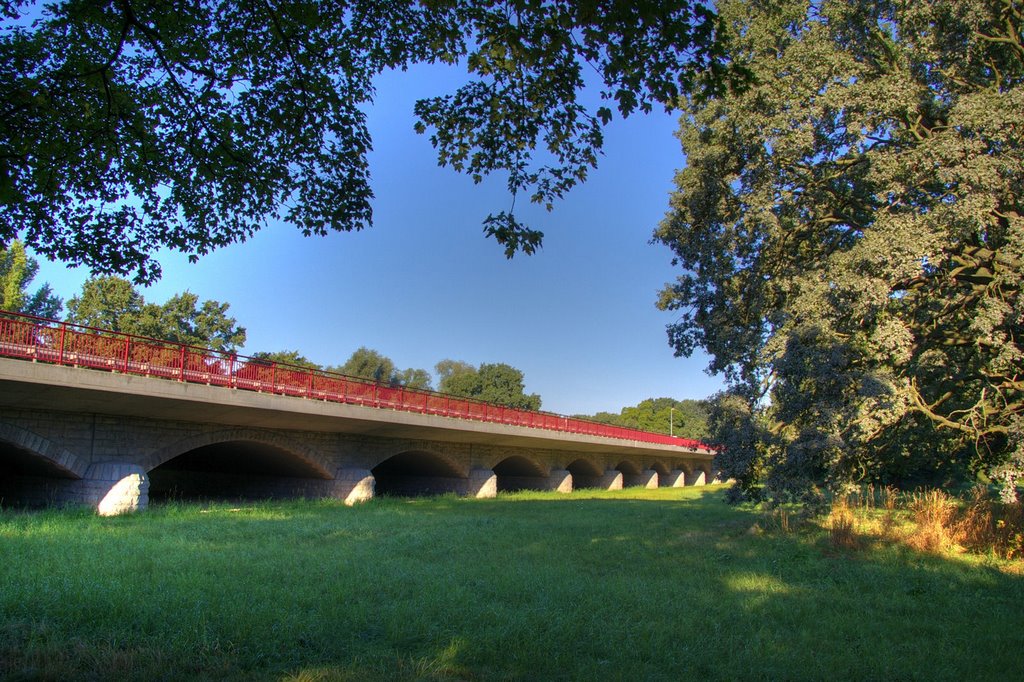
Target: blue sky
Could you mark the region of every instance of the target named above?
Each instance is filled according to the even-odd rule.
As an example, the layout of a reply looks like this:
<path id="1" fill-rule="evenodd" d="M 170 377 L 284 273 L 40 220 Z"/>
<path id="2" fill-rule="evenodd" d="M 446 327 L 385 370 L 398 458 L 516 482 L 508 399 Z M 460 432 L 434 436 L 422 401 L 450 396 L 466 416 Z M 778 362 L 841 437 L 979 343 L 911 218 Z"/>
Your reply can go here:
<path id="1" fill-rule="evenodd" d="M 448 92 L 454 87 L 453 73 L 436 66 L 382 75 L 368 120 L 375 147 L 370 160 L 375 195 L 373 228 L 359 232 L 307 238 L 289 225 L 271 224 L 246 243 L 219 250 L 190 265 L 182 255 L 161 255 L 162 281 L 142 292 L 155 303 L 187 288 L 202 298 L 225 302 L 249 336 L 243 352 L 297 350 L 319 364 L 342 364 L 358 346 L 371 347 L 392 358 L 398 367 L 432 368 L 439 359 L 508 363 L 524 371 L 527 391 L 541 394 L 544 409 L 565 414 L 615 411 L 649 397 L 704 398 L 721 388 L 721 381 L 705 374 L 706 357 L 674 358 L 664 328 L 675 318 L 654 306 L 659 289 L 676 275 L 668 248 L 649 244 L 650 234 L 665 213 L 674 171 L 685 162 L 674 134 L 675 118 L 661 112 L 614 122 L 605 132 L 605 154 L 598 169 L 549 213 L 519 198 L 516 214 L 546 235 L 540 252 L 507 260 L 500 245 L 483 235 L 481 222 L 488 213 L 508 209 L 510 201 L 500 177 L 475 186 L 469 177 L 438 167 L 428 137 L 413 133 L 413 102 L 418 98 Z M 89 273 L 42 261 L 37 283 L 48 281 L 65 300 L 78 292 Z"/>

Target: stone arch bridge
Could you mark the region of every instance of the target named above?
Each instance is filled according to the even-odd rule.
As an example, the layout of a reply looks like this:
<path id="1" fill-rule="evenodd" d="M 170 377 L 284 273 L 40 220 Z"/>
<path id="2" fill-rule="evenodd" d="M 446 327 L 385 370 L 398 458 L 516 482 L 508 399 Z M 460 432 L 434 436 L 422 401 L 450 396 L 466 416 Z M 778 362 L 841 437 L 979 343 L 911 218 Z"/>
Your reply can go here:
<path id="1" fill-rule="evenodd" d="M 555 490 L 568 493 L 575 489 L 700 485 L 713 478 L 713 451 L 702 446 L 653 443 L 326 401 L 0 357 L 0 505 L 82 504 L 109 515 L 146 507 L 150 499 L 255 499 L 288 497 L 337 498 L 349 504 L 380 494 L 410 495 L 448 493 L 480 497 L 521 489 Z"/>

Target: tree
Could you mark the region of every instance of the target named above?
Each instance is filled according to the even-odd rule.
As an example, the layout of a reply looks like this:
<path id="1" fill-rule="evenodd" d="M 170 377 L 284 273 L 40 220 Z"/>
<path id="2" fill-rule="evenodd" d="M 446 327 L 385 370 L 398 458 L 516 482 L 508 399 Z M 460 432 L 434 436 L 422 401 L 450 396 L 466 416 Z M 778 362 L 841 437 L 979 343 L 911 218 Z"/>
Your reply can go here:
<path id="1" fill-rule="evenodd" d="M 426 370 L 410 368 L 399 371 L 392 360 L 375 350 L 364 347 L 359 347 L 342 366 L 328 368 L 329 371 L 333 371 L 355 377 L 359 377 L 394 386 L 402 386 L 422 390 L 429 390 L 431 386 L 431 376 Z"/>
<path id="2" fill-rule="evenodd" d="M 408 368 L 398 373 L 398 380 L 404 387 L 420 390 L 432 390 L 432 378 L 429 372 L 423 369 Z"/>
<path id="3" fill-rule="evenodd" d="M 290 350 L 286 351 L 266 352 L 257 352 L 252 354 L 251 358 L 261 361 L 301 367 L 312 369 L 322 369 L 321 366 L 305 357 L 296 350 Z"/>
<path id="4" fill-rule="evenodd" d="M 604 423 L 658 433 L 672 434 L 680 437 L 700 440 L 706 438 L 708 434 L 707 425 L 708 413 L 706 401 L 692 400 L 677 400 L 663 397 L 643 400 L 637 406 L 623 407 L 619 413 L 600 412 L 592 416 L 583 415 L 581 417 Z"/>
<path id="5" fill-rule="evenodd" d="M 770 494 L 804 491 L 823 482 L 838 490 L 854 481 L 942 480 L 978 472 L 1002 480 L 1008 498 L 1024 469 L 1024 383 L 1021 379 L 1024 302 L 1020 292 L 1024 259 L 1024 148 L 1020 125 L 1024 101 L 1024 48 L 1021 4 L 1002 0 L 936 0 L 918 3 L 789 1 L 777 3 L 734 0 L 718 4 L 723 20 L 734 32 L 733 58 L 748 65 L 755 81 L 745 92 L 683 101 L 680 136 L 687 159 L 667 216 L 654 237 L 671 248 L 684 273 L 662 293 L 660 305 L 681 315 L 668 332 L 678 355 L 704 346 L 711 354 L 710 370 L 724 373 L 731 385 L 727 423 L 743 423 L 748 444 L 731 454 L 726 474 L 752 483 L 763 479 Z"/>
<path id="6" fill-rule="evenodd" d="M 0 310 L 25 313 L 53 319 L 59 318 L 63 304 L 60 298 L 53 293 L 49 285 L 45 283 L 33 293 L 27 290 L 38 272 L 38 262 L 27 255 L 23 243 L 14 239 L 6 249 L 0 248 Z"/>
<path id="7" fill-rule="evenodd" d="M 365 112 L 376 74 L 422 62 L 465 66 L 471 81 L 453 93 L 417 103 L 418 131 L 429 132 L 440 163 L 471 175 L 477 182 L 494 171 L 506 177 L 513 207 L 484 220 L 485 232 L 505 247 L 506 255 L 538 249 L 543 234 L 518 223 L 513 210 L 519 193 L 548 207 L 595 168 L 602 144 L 601 128 L 613 118 L 612 106 L 589 108 L 579 100 L 587 79 L 600 81 L 600 93 L 624 117 L 676 99 L 681 91 L 718 90 L 744 74 L 723 64 L 718 18 L 702 1 L 603 0 L 594 3 L 454 0 L 438 2 L 386 1 L 255 3 L 238 0 L 187 0 L 180 2 L 67 0 L 45 4 L 23 0 L 2 0 L 0 10 L 7 20 L 0 36 L 0 92 L 5 103 L 0 131 L 0 245 L 20 235 L 35 252 L 104 274 L 131 274 L 137 283 L 148 283 L 161 275 L 152 253 L 166 247 L 195 257 L 250 236 L 269 220 L 282 219 L 308 235 L 361 229 L 373 218 L 367 156 L 371 148 Z"/>
<path id="8" fill-rule="evenodd" d="M 246 329 L 237 326 L 236 318 L 226 316 L 230 304 L 210 300 L 204 301 L 200 307 L 197 295 L 187 291 L 173 296 L 162 305 L 148 303 L 144 305 L 136 322 L 136 333 L 183 344 L 208 347 L 214 350 L 235 351 L 245 343 Z"/>
<path id="9" fill-rule="evenodd" d="M 438 390 L 443 393 L 454 393 L 453 387 L 450 383 L 460 381 L 457 377 L 467 374 L 475 374 L 477 370 L 474 366 L 466 362 L 449 359 L 445 359 L 438 362 L 435 366 L 435 370 L 438 376 Z"/>
<path id="10" fill-rule="evenodd" d="M 69 300 L 67 304 L 69 322 L 108 330 L 140 335 L 173 342 L 232 352 L 245 344 L 246 332 L 233 317 L 227 315 L 229 304 L 206 300 L 198 307 L 198 296 L 187 291 L 173 296 L 161 305 L 146 302 L 144 298 L 128 280 L 113 275 L 88 279 L 84 284 L 81 294 Z"/>
<path id="11" fill-rule="evenodd" d="M 470 365 L 448 360 L 443 362 L 452 364 L 445 367 L 455 367 L 455 371 L 442 379 L 441 390 L 449 394 L 526 410 L 539 410 L 541 406 L 541 397 L 536 394 L 525 394 L 524 375 L 520 370 L 503 363 L 483 363 L 475 369 Z M 440 362 L 437 372 L 441 373 Z"/>
<path id="12" fill-rule="evenodd" d="M 84 283 L 80 294 L 67 301 L 67 321 L 76 324 L 115 331 L 130 333 L 140 333 L 137 322 L 145 303 L 144 298 L 128 280 L 114 276 L 92 277 Z"/>
<path id="13" fill-rule="evenodd" d="M 386 384 L 398 383 L 395 364 L 391 359 L 375 350 L 364 347 L 359 347 L 342 366 L 328 369 L 350 376 L 363 378 Z"/>

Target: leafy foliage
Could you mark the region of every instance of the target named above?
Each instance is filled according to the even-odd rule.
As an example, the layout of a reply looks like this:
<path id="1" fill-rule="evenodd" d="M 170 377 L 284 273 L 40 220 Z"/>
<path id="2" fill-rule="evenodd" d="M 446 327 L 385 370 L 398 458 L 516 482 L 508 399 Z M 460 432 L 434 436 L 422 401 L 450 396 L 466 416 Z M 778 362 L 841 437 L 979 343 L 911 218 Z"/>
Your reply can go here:
<path id="1" fill-rule="evenodd" d="M 365 347 L 359 347 L 342 366 L 330 369 L 349 376 L 369 379 L 381 383 L 397 383 L 397 374 L 394 361 L 375 350 Z"/>
<path id="2" fill-rule="evenodd" d="M 483 363 L 477 368 L 460 361 L 444 360 L 439 362 L 436 368 L 441 379 L 439 390 L 444 393 L 498 404 L 525 410 L 539 410 L 541 406 L 541 397 L 537 394 L 526 394 L 523 372 L 505 363 Z"/>
<path id="3" fill-rule="evenodd" d="M 808 489 L 822 480 L 835 489 L 859 480 L 908 481 L 983 473 L 1002 480 L 1009 495 L 1024 470 L 1024 380 L 1022 269 L 1024 265 L 1024 150 L 1021 124 L 1024 107 L 1024 41 L 1021 3 L 1010 0 L 764 2 L 731 0 L 717 6 L 735 41 L 734 58 L 749 66 L 755 83 L 744 92 L 684 101 L 680 134 L 688 167 L 679 173 L 671 210 L 655 237 L 672 248 L 683 274 L 663 292 L 660 305 L 681 315 L 668 334 L 679 355 L 703 346 L 712 354 L 711 370 L 724 373 L 734 388 L 713 413 L 713 431 L 723 435 L 735 428 L 726 471 L 749 487 L 762 480 L 772 494 Z"/>
<path id="4" fill-rule="evenodd" d="M 397 377 L 400 384 L 405 387 L 420 390 L 431 390 L 432 386 L 432 377 L 429 372 L 424 369 L 412 368 L 407 368 L 398 373 Z"/>
<path id="5" fill-rule="evenodd" d="M 254 353 L 250 356 L 257 360 L 312 369 L 323 369 L 320 365 L 310 360 L 296 350 L 288 350 L 284 351 L 267 352 L 263 351 Z"/>
<path id="6" fill-rule="evenodd" d="M 438 378 L 438 390 L 443 393 L 453 393 L 451 383 L 460 381 L 456 377 L 463 374 L 473 374 L 477 372 L 476 367 L 467 362 L 449 359 L 444 359 L 435 364 L 435 368 Z"/>
<path id="7" fill-rule="evenodd" d="M 114 276 L 103 276 L 86 280 L 80 295 L 70 299 L 67 304 L 69 322 L 108 330 L 140 335 L 178 343 L 206 347 L 216 350 L 233 351 L 245 344 L 246 330 L 237 325 L 235 318 L 227 316 L 229 304 L 206 299 L 200 306 L 198 296 L 187 291 L 173 296 L 163 304 L 148 303 L 128 280 Z"/>
<path id="8" fill-rule="evenodd" d="M 410 368 L 399 371 L 391 359 L 377 351 L 366 347 L 359 347 L 342 366 L 327 369 L 355 377 L 359 377 L 394 386 L 406 386 L 410 388 L 427 390 L 431 388 L 432 378 L 426 370 Z"/>
<path id="9" fill-rule="evenodd" d="M 604 423 L 699 440 L 707 438 L 707 407 L 705 401 L 691 400 L 677 400 L 663 397 L 646 399 L 635 406 L 625 407 L 618 413 L 600 412 L 595 415 L 583 417 Z"/>
<path id="10" fill-rule="evenodd" d="M 588 78 L 599 80 L 602 98 L 612 100 L 621 117 L 675 100 L 684 91 L 717 91 L 745 74 L 723 62 L 717 17 L 703 2 L 612 0 L 597 2 L 353 0 L 349 2 L 252 3 L 239 0 L 189 0 L 170 4 L 153 0 L 35 2 L 8 0 L 0 4 L 6 21 L 0 31 L 0 94 L 8 105 L 0 116 L 0 245 L 20 236 L 38 253 L 107 274 L 131 274 L 142 284 L 161 275 L 152 253 L 164 247 L 195 256 L 249 237 L 268 221 L 282 219 L 309 235 L 361 229 L 372 220 L 365 105 L 373 100 L 373 76 L 423 61 L 465 66 L 471 81 L 452 95 L 429 98 L 416 104 L 419 132 L 429 131 L 440 163 L 470 174 L 476 182 L 494 172 L 505 176 L 514 200 L 521 193 L 548 207 L 595 168 L 602 143 L 601 127 L 613 118 L 611 107 L 587 108 L 578 98 Z M 511 209 L 485 219 L 485 231 L 512 253 L 539 248 L 542 234 L 519 223 Z"/>
<path id="11" fill-rule="evenodd" d="M 54 294 L 48 284 L 44 284 L 33 293 L 28 290 L 39 269 L 38 262 L 33 258 L 27 255 L 23 243 L 14 239 L 6 249 L 0 249 L 0 310 L 25 313 L 53 319 L 60 316 L 63 305 L 61 299 Z"/>
<path id="12" fill-rule="evenodd" d="M 114 276 L 102 276 L 89 279 L 84 283 L 80 294 L 71 298 L 67 303 L 68 312 L 67 321 L 96 328 L 129 333 L 135 333 L 137 329 L 136 322 L 145 303 L 144 299 L 131 282 L 123 278 Z"/>

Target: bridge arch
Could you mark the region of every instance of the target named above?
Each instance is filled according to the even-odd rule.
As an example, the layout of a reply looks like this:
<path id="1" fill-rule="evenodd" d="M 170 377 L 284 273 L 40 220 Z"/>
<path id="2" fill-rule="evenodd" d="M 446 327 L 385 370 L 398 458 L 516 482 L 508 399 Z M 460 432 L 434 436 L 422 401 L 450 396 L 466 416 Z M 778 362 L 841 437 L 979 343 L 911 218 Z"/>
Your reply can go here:
<path id="1" fill-rule="evenodd" d="M 623 479 L 622 483 L 623 487 L 630 487 L 646 485 L 648 478 L 644 475 L 642 467 L 635 461 L 626 459 L 619 462 L 614 468 L 622 474 Z"/>
<path id="2" fill-rule="evenodd" d="M 79 479 L 84 476 L 88 464 L 53 441 L 27 429 L 5 422 L 0 422 L 0 472 L 13 468 L 25 468 L 33 475 L 40 475 L 58 478 Z"/>
<path id="3" fill-rule="evenodd" d="M 670 475 L 671 469 L 665 462 L 661 461 L 655 461 L 651 464 L 650 468 L 658 473 L 660 480 L 664 480 Z"/>
<path id="4" fill-rule="evenodd" d="M 605 473 L 600 466 L 595 462 L 586 458 L 579 458 L 568 464 L 565 468 L 572 475 L 573 490 L 601 487 L 602 479 Z"/>
<path id="5" fill-rule="evenodd" d="M 654 471 L 657 476 L 657 485 L 655 486 L 653 482 L 648 483 L 648 487 L 662 487 L 671 486 L 672 478 L 670 466 L 661 460 L 657 460 L 650 463 L 649 470 Z"/>
<path id="6" fill-rule="evenodd" d="M 0 421 L 0 505 L 25 506 L 43 506 L 59 496 L 58 491 L 84 476 L 87 466 L 85 462 L 53 441 L 27 429 Z"/>
<path id="7" fill-rule="evenodd" d="M 190 436 L 151 454 L 147 459 L 150 482 L 150 498 L 155 501 L 171 499 L 261 499 L 322 496 L 334 477 L 324 460 L 309 448 L 278 434 L 251 429 L 232 429 Z"/>
<path id="8" fill-rule="evenodd" d="M 442 454 L 424 449 L 413 449 L 398 453 L 378 463 L 371 471 L 375 481 L 375 495 L 413 496 L 438 495 L 448 493 L 465 494 L 468 483 L 468 472 L 456 461 Z"/>
<path id="9" fill-rule="evenodd" d="M 523 455 L 513 455 L 505 458 L 495 465 L 492 469 L 497 478 L 497 492 L 511 492 L 523 490 L 547 490 L 549 472 L 536 461 Z"/>

